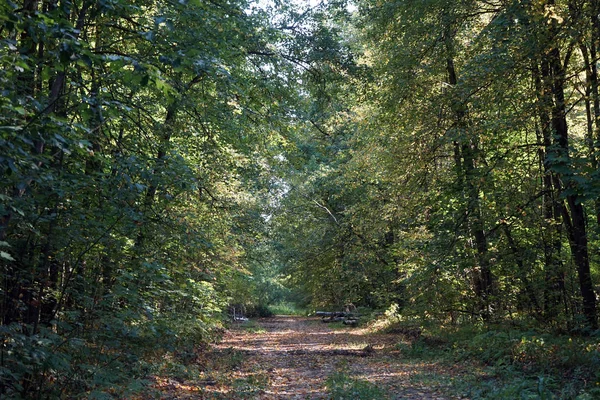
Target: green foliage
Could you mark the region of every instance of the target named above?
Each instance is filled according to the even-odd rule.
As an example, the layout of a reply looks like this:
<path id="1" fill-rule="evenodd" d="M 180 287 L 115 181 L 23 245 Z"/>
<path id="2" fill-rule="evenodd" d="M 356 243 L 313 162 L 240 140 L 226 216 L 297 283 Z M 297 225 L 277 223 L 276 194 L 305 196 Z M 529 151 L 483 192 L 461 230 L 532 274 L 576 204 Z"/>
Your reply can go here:
<path id="1" fill-rule="evenodd" d="M 516 366 L 526 372 L 537 374 L 552 374 L 557 375 L 561 373 L 579 378 L 587 375 L 592 381 L 599 366 L 600 356 L 597 340 L 593 340 L 574 337 L 565 337 L 531 332 L 509 331 L 487 331 L 472 337 L 457 344 L 454 355 L 459 358 L 463 356 L 474 357 L 489 365 L 496 367 L 507 366 Z"/>
<path id="2" fill-rule="evenodd" d="M 524 378 L 520 376 L 515 376 L 509 384 L 503 385 L 496 380 L 492 380 L 465 390 L 465 394 L 475 399 L 501 399 L 512 398 L 538 400 L 548 400 L 558 398 L 554 395 L 552 390 L 556 390 L 556 385 L 552 385 L 552 381 L 544 377 L 528 377 Z"/>
<path id="3" fill-rule="evenodd" d="M 287 301 L 303 307 L 396 307 L 387 318 L 391 329 L 408 321 L 455 325 L 510 322 L 591 335 L 597 327 L 596 283 L 600 275 L 598 245 L 600 203 L 598 199 L 598 83 L 594 63 L 600 41 L 598 2 L 555 1 L 483 3 L 442 0 L 411 2 L 356 1 L 359 11 L 351 16 L 344 2 L 334 1 L 299 10 L 284 1 L 265 6 L 244 1 L 91 1 L 51 2 L 20 0 L 0 4 L 0 395 L 17 398 L 129 396 L 145 384 L 154 362 L 217 339 L 226 308 L 236 304 L 252 315 L 267 316 Z M 475 357 L 496 368 L 520 366 L 543 378 L 560 366 L 573 375 L 590 376 L 589 365 L 596 367 L 597 349 L 534 334 L 476 330 L 469 342 L 456 348 L 456 356 Z M 541 397 L 558 382 L 528 379 L 514 394 Z M 425 335 L 403 350 L 425 355 L 432 338 Z"/>
<path id="4" fill-rule="evenodd" d="M 197 346 L 218 339 L 226 305 L 238 294 L 234 277 L 248 276 L 245 265 L 264 233 L 265 172 L 271 144 L 279 141 L 272 124 L 280 108 L 269 100 L 293 90 L 281 86 L 281 76 L 264 77 L 259 71 L 282 71 L 285 63 L 264 49 L 276 33 L 261 13 L 248 13 L 246 1 L 206 3 L 202 2 L 134 1 L 92 2 L 79 0 L 69 3 L 19 1 L 0 5 L 0 85 L 2 89 L 0 104 L 0 275 L 2 282 L 0 294 L 0 397 L 21 398 L 128 398 L 141 389 L 164 359 L 173 359 L 173 365 L 181 365 Z"/>
<path id="5" fill-rule="evenodd" d="M 248 317 L 258 317 L 262 318 L 269 317 L 273 316 L 273 313 L 269 306 L 262 304 L 257 304 L 259 305 L 247 307 L 245 315 Z"/>
<path id="6" fill-rule="evenodd" d="M 599 209 L 594 197 L 598 122 L 593 116 L 598 99 L 590 55 L 597 50 L 597 35 L 593 22 L 598 7 L 572 1 L 504 3 L 490 9 L 478 2 L 428 1 L 423 3 L 367 1 L 357 1 L 359 12 L 349 21 L 334 3 L 322 12 L 334 21 L 325 26 L 319 17 L 308 30 L 318 43 L 340 42 L 327 53 L 306 53 L 323 58 L 328 69 L 316 69 L 325 82 L 306 76 L 310 124 L 299 124 L 292 146 L 287 147 L 275 170 L 283 184 L 273 215 L 274 242 L 289 285 L 299 288 L 307 305 L 322 307 L 353 303 L 381 309 L 397 303 L 404 314 L 450 324 L 523 320 L 555 329 L 590 333 L 596 326 L 594 283 L 598 275 L 598 254 L 594 247 Z M 585 69 L 586 79 L 574 78 Z M 565 93 L 580 93 L 569 98 Z"/>

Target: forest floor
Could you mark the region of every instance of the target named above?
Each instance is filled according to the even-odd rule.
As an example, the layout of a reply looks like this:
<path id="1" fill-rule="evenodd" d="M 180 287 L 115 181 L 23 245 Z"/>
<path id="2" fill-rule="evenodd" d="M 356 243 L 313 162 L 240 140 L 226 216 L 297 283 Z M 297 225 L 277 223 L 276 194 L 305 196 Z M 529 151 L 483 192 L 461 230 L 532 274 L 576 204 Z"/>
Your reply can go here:
<path id="1" fill-rule="evenodd" d="M 233 325 L 221 341 L 195 361 L 199 365 L 198 374 L 192 380 L 170 379 L 157 382 L 161 390 L 163 399 L 330 399 L 334 398 L 421 399 L 459 399 L 451 394 L 451 382 L 465 373 L 461 365 L 449 366 L 434 362 L 405 359 L 397 344 L 403 340 L 402 335 L 374 333 L 365 328 L 340 327 L 322 323 L 319 318 L 311 318 L 291 316 L 278 316 Z"/>

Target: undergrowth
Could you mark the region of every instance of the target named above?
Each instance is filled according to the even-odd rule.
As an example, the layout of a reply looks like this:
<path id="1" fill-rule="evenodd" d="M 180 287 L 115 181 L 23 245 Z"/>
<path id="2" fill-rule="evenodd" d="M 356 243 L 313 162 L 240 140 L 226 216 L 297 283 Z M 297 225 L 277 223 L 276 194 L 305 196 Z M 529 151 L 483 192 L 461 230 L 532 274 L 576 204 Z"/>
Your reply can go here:
<path id="1" fill-rule="evenodd" d="M 402 340 L 397 346 L 404 358 L 441 362 L 450 365 L 464 365 L 470 372 L 452 380 L 453 391 L 472 399 L 600 399 L 600 335 L 586 337 L 561 335 L 529 330 L 520 330 L 499 325 L 491 326 L 476 325 L 447 327 L 399 318 L 393 319 L 378 323 L 382 331 L 397 333 Z"/>

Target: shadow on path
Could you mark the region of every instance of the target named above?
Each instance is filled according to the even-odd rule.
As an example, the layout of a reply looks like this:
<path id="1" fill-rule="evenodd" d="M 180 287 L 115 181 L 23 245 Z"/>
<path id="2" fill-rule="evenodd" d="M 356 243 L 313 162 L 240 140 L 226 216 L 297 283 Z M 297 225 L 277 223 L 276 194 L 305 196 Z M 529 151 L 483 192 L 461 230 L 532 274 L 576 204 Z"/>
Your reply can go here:
<path id="1" fill-rule="evenodd" d="M 353 379 L 366 380 L 379 386 L 387 391 L 392 399 L 448 399 L 452 398 L 442 394 L 443 388 L 438 383 L 443 381 L 444 370 L 436 363 L 410 362 L 404 360 L 395 345 L 402 339 L 397 335 L 368 333 L 366 329 L 350 328 L 332 329 L 317 318 L 279 316 L 271 318 L 258 320 L 258 325 L 249 330 L 242 324 L 234 326 L 215 349 L 217 357 L 235 353 L 241 355 L 241 362 L 232 372 L 229 382 L 213 389 L 205 388 L 201 398 L 255 399 L 327 399 L 326 380 L 334 372 L 342 370 Z M 260 389 L 253 391 L 239 383 L 251 383 Z M 428 379 L 436 376 L 441 379 Z"/>

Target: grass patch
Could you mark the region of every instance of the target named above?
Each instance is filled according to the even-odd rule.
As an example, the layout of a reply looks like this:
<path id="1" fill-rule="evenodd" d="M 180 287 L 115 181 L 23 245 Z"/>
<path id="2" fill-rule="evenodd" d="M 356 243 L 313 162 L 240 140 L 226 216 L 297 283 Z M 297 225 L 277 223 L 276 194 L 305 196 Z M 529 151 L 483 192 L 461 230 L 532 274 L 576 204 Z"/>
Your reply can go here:
<path id="1" fill-rule="evenodd" d="M 273 315 L 287 315 L 306 316 L 308 312 L 306 309 L 299 307 L 295 304 L 290 302 L 283 302 L 276 304 L 267 306 Z"/>
<path id="2" fill-rule="evenodd" d="M 210 357 L 205 361 L 204 365 L 205 369 L 211 371 L 226 372 L 235 370 L 239 369 L 242 365 L 244 361 L 244 354 L 240 351 L 234 349 L 230 347 L 230 348 L 220 350 L 211 352 Z"/>
<path id="3" fill-rule="evenodd" d="M 353 399 L 362 400 L 376 400 L 389 399 L 390 397 L 388 393 L 387 393 L 376 385 L 368 381 L 354 378 L 350 376 L 347 370 L 343 369 L 330 375 L 326 382 L 327 389 L 331 399 L 334 400 L 349 400 Z"/>
<path id="4" fill-rule="evenodd" d="M 257 322 L 252 320 L 249 321 L 245 322 L 241 327 L 246 331 L 250 333 L 256 334 L 260 334 L 268 332 Z"/>
<path id="5" fill-rule="evenodd" d="M 256 373 L 243 378 L 234 379 L 233 386 L 236 396 L 241 396 L 238 398 L 247 398 L 254 397 L 261 393 L 269 384 L 269 379 L 267 374 L 263 373 Z"/>

